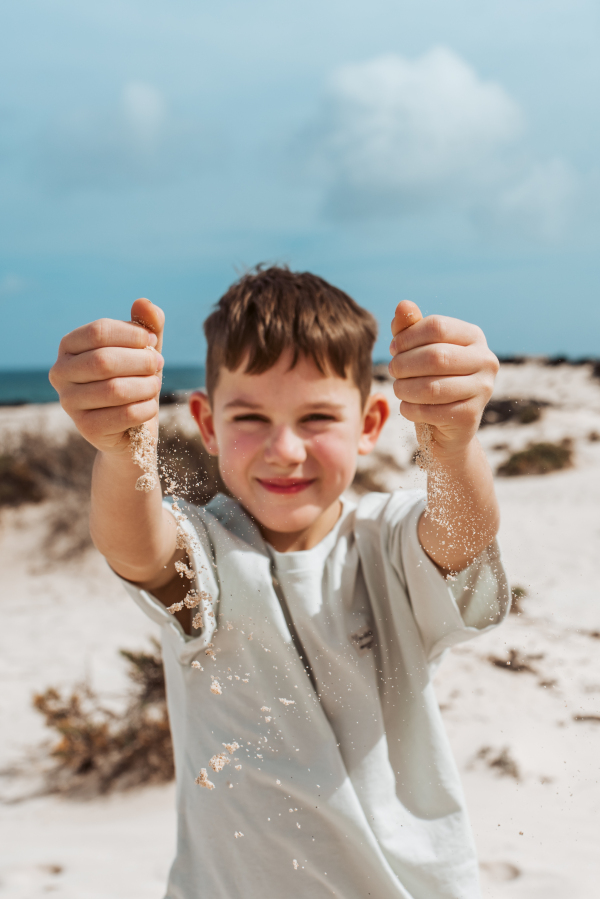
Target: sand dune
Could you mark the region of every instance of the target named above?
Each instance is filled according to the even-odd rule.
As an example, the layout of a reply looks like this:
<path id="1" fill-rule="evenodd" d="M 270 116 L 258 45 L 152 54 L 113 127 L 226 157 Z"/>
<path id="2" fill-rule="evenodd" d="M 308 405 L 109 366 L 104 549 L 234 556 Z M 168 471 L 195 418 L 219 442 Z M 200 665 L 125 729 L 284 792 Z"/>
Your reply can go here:
<path id="1" fill-rule="evenodd" d="M 527 425 L 511 421 L 482 428 L 480 437 L 494 467 L 532 442 L 572 440 L 574 467 L 548 475 L 496 479 L 502 510 L 501 542 L 512 584 L 527 589 L 520 611 L 496 632 L 452 651 L 437 674 L 437 689 L 456 759 L 462 774 L 481 860 L 483 895 L 488 899 L 589 899 L 597 894 L 600 874 L 597 846 L 600 787 L 597 774 L 600 751 L 600 583 L 596 564 L 600 534 L 600 382 L 589 366 L 549 366 L 531 362 L 501 368 L 495 398 L 530 398 L 546 404 L 539 419 Z M 172 785 L 82 802 L 49 797 L 7 802 L 39 787 L 38 760 L 30 754 L 48 735 L 30 704 L 31 694 L 50 685 L 69 686 L 86 676 L 104 695 L 118 697 L 125 687 L 124 669 L 116 654 L 118 647 L 142 648 L 154 629 L 128 599 L 103 562 L 93 551 L 70 563 L 48 567 L 40 551 L 45 514 L 43 505 L 4 510 L 0 518 L 0 552 L 2 627 L 0 631 L 0 708 L 4 737 L 0 746 L 0 792 L 6 801 L 0 804 L 0 896 L 10 899 L 40 899 L 50 893 L 64 899 L 160 899 L 174 846 L 174 793 Z M 388 488 L 420 484 L 423 476 L 410 461 L 416 446 L 412 426 L 393 413 L 377 452 L 361 464 L 363 488 L 373 484 Z M 70 425 L 58 406 L 0 410 L 0 439 L 5 443 L 24 426 L 41 428 L 41 433 L 58 433 Z M 168 406 L 164 416 L 183 420 L 186 411 Z M 376 385 L 392 396 L 390 383 Z M 10 772 L 16 761 L 26 773 Z"/>

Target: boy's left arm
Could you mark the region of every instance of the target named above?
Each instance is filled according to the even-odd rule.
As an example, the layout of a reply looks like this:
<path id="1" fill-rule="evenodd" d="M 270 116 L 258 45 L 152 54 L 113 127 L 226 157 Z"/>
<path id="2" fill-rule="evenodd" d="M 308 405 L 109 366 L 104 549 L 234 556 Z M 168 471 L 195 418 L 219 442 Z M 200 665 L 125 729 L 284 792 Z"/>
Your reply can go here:
<path id="1" fill-rule="evenodd" d="M 499 364 L 495 355 L 490 351 L 481 328 L 459 320 L 436 315 L 423 318 L 417 306 L 408 300 L 398 304 L 392 326 L 390 374 L 395 378 L 394 392 L 401 401 L 400 411 L 404 417 L 415 423 L 422 462 L 428 473 L 428 503 L 418 525 L 418 536 L 423 548 L 445 575 L 465 569 L 494 539 L 499 526 L 499 510 L 494 488 L 492 472 L 476 435 L 484 408 L 491 396 Z"/>

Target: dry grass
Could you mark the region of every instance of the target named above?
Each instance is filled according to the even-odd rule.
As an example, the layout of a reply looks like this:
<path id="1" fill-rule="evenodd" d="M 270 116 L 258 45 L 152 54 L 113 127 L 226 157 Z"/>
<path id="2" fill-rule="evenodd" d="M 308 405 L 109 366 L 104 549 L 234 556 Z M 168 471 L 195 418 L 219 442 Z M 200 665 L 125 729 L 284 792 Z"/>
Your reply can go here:
<path id="1" fill-rule="evenodd" d="M 509 776 L 519 780 L 520 778 L 520 772 L 517 764 L 510 752 L 509 747 L 504 747 L 499 751 L 494 752 L 491 747 L 484 746 L 478 753 L 476 758 L 484 761 L 490 768 L 494 770 L 501 776 Z"/>
<path id="2" fill-rule="evenodd" d="M 549 405 L 548 403 L 532 399 L 506 398 L 508 399 L 492 399 L 485 407 L 480 427 L 511 422 L 521 424 L 529 424 L 539 420 L 542 415 L 543 409 Z"/>
<path id="3" fill-rule="evenodd" d="M 520 586 L 513 586 L 511 590 L 511 603 L 510 614 L 522 614 L 524 610 L 523 608 L 522 601 L 527 595 L 527 590 Z"/>
<path id="4" fill-rule="evenodd" d="M 514 673 L 524 673 L 522 672 L 536 673 L 536 670 L 529 663 L 532 657 L 528 656 L 526 657 L 521 654 L 519 650 L 512 648 L 508 650 L 508 657 L 503 658 L 492 655 L 488 656 L 488 660 L 495 666 Z"/>
<path id="5" fill-rule="evenodd" d="M 164 489 L 168 478 L 175 480 L 177 495 L 197 505 L 204 505 L 218 493 L 227 493 L 227 489 L 223 483 L 219 473 L 217 459 L 206 452 L 198 434 L 191 437 L 180 433 L 173 427 L 162 427 L 158 446 L 159 466 Z"/>
<path id="6" fill-rule="evenodd" d="M 76 432 L 70 432 L 66 439 L 58 440 L 37 432 L 23 432 L 9 452 L 0 455 L 0 507 L 18 507 L 28 504 L 46 502 L 46 531 L 41 548 L 47 561 L 61 563 L 76 559 L 92 545 L 88 526 L 92 469 L 96 450 Z M 162 472 L 175 480 L 178 495 L 198 504 L 205 504 L 219 491 L 224 492 L 225 488 L 220 478 L 216 459 L 206 453 L 199 437 L 182 436 L 173 428 L 162 428 L 159 446 L 159 456 Z"/>
<path id="7" fill-rule="evenodd" d="M 11 451 L 0 456 L 0 507 L 14 507 L 47 501 L 46 532 L 42 549 L 49 560 L 63 562 L 77 556 L 91 545 L 88 526 L 90 482 L 95 451 L 79 434 L 71 432 L 63 441 L 54 440 L 43 434 L 24 431 Z"/>
<path id="8" fill-rule="evenodd" d="M 119 714 L 105 707 L 88 685 L 82 685 L 65 694 L 52 687 L 34 696 L 33 705 L 44 717 L 47 726 L 59 735 L 59 740 L 51 749 L 53 765 L 46 775 L 47 791 L 82 797 L 172 780 L 174 773 L 173 754 L 166 702 L 164 675 L 159 645 L 155 642 L 151 652 L 120 651 L 129 664 L 129 676 L 134 685 L 125 709 Z"/>
<path id="9" fill-rule="evenodd" d="M 573 451 L 570 441 L 566 440 L 560 443 L 537 443 L 530 445 L 527 449 L 513 454 L 497 468 L 497 475 L 504 476 L 541 475 L 571 467 L 573 463 Z"/>

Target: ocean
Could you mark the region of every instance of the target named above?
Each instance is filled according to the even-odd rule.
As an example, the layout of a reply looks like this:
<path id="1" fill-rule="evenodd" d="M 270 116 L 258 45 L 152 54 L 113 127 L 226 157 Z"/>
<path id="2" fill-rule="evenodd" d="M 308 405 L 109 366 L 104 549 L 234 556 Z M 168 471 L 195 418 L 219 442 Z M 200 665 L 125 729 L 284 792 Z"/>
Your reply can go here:
<path id="1" fill-rule="evenodd" d="M 48 370 L 43 368 L 38 370 L 0 370 L 0 406 L 15 406 L 36 403 L 58 402 L 58 395 L 48 380 Z M 191 390 L 204 385 L 204 366 L 179 366 L 166 364 L 164 369 L 161 396 L 165 397 L 179 391 Z"/>

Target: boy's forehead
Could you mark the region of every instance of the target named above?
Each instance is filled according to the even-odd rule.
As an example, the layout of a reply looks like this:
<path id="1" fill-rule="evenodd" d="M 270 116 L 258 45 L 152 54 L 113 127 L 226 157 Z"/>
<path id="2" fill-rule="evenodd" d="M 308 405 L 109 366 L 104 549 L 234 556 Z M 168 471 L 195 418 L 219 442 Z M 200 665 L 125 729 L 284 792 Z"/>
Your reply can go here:
<path id="1" fill-rule="evenodd" d="M 258 374 L 246 373 L 246 360 L 236 369 L 232 371 L 224 367 L 220 370 L 217 385 L 215 389 L 215 400 L 229 406 L 237 402 L 253 406 L 282 401 L 300 403 L 323 402 L 350 402 L 361 393 L 351 377 L 342 378 L 329 367 L 323 374 L 310 357 L 300 356 L 295 366 L 290 368 L 294 356 L 291 351 L 285 351 L 271 368 Z"/>

